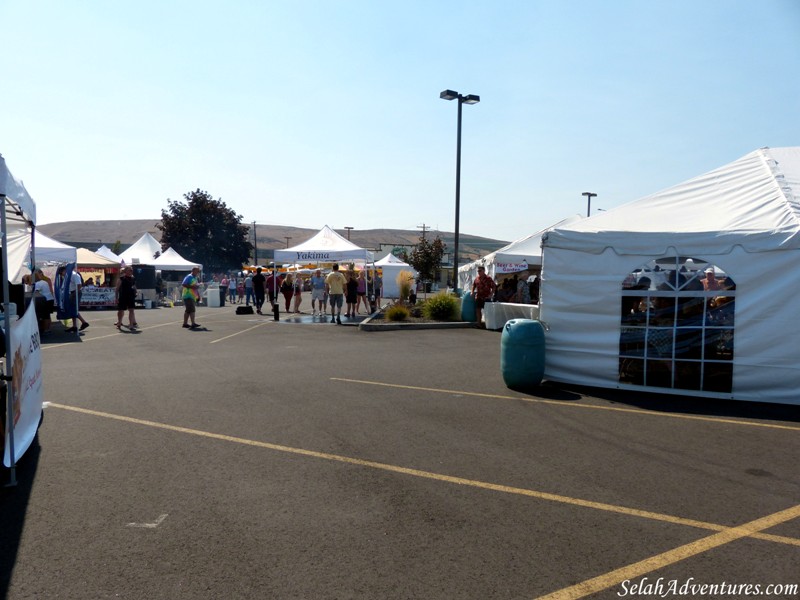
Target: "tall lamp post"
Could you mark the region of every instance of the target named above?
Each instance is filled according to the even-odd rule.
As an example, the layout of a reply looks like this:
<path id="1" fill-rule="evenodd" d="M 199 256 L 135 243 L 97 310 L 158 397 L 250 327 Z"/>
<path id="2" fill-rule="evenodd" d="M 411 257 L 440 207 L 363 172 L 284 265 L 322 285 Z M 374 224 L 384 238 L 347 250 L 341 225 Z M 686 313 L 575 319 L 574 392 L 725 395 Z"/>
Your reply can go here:
<path id="1" fill-rule="evenodd" d="M 350 240 L 350 231 L 355 228 L 351 226 L 345 226 L 344 229 L 346 230 L 347 234 L 347 239 Z"/>
<path id="2" fill-rule="evenodd" d="M 455 91 L 447 89 L 440 93 L 440 98 L 447 100 L 458 100 L 457 139 L 456 174 L 455 209 L 454 253 L 453 266 L 453 288 L 457 290 L 458 282 L 458 258 L 459 236 L 460 200 L 461 149 L 461 143 L 462 105 L 467 104 L 471 105 L 476 104 L 480 101 L 480 96 L 471 94 L 467 95 L 463 95 Z"/>
<path id="3" fill-rule="evenodd" d="M 592 197 L 596 197 L 598 195 L 595 193 L 589 192 L 585 192 L 581 194 L 587 197 L 587 217 L 590 217 L 591 201 Z"/>

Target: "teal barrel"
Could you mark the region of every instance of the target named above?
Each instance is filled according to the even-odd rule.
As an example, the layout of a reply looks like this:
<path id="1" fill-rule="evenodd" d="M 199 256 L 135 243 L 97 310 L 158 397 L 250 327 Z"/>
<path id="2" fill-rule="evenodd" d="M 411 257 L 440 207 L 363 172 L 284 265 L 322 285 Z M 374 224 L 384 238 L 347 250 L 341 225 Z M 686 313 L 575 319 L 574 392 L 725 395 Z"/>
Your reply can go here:
<path id="1" fill-rule="evenodd" d="M 461 320 L 465 322 L 476 322 L 475 305 L 475 301 L 472 295 L 469 291 L 464 291 L 461 297 Z"/>
<path id="2" fill-rule="evenodd" d="M 525 389 L 534 387 L 540 384 L 544 375 L 545 363 L 545 331 L 543 326 L 538 320 L 524 319 L 514 319 L 507 322 L 503 329 L 501 337 L 501 371 L 505 384 L 511 389 Z"/>

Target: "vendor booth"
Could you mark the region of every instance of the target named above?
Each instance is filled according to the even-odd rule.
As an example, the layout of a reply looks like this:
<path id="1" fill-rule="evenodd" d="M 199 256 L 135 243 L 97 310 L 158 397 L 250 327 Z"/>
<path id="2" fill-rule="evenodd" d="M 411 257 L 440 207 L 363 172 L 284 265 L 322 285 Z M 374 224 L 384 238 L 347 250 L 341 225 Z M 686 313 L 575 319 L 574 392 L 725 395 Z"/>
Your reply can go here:
<path id="1" fill-rule="evenodd" d="M 10 469 L 10 484 L 15 484 L 15 466 L 17 461 L 33 443 L 42 414 L 42 388 L 41 351 L 36 313 L 33 309 L 26 310 L 18 320 L 14 319 L 8 299 L 10 284 L 20 284 L 24 275 L 31 273 L 27 260 L 33 263 L 35 256 L 32 237 L 36 220 L 36 206 L 21 181 L 15 179 L 8 170 L 4 159 L 0 155 L 0 232 L 2 236 L 2 262 L 3 316 L 8 318 L 2 319 L 3 338 L 4 372 L 9 379 L 8 384 L 2 391 L 3 405 L 0 429 L 3 439 L 3 464 Z"/>
<path id="2" fill-rule="evenodd" d="M 800 367 L 796 352 L 800 329 L 796 309 L 800 280 L 795 274 L 800 260 L 800 147 L 759 149 L 725 166 L 655 194 L 577 222 L 552 229 L 543 237 L 543 265 L 541 289 L 541 320 L 547 324 L 545 377 L 551 380 L 583 385 L 800 405 Z"/>
<path id="3" fill-rule="evenodd" d="M 413 273 L 416 279 L 417 272 L 412 266 L 390 253 L 383 258 L 375 262 L 375 267 L 381 270 L 382 274 L 382 297 L 387 298 L 399 298 L 400 294 L 399 287 L 396 280 L 398 275 L 401 271 L 408 271 Z"/>
<path id="4" fill-rule="evenodd" d="M 119 273 L 120 263 L 84 248 L 77 248 L 77 270 L 84 282 L 80 297 L 80 308 L 107 308 L 116 307 L 114 286 Z"/>

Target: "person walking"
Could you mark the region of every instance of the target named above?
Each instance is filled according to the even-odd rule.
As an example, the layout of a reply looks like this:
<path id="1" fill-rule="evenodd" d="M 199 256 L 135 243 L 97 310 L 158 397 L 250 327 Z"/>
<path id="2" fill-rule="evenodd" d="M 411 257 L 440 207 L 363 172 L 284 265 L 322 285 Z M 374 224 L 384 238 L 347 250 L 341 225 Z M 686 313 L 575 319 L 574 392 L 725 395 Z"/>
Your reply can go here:
<path id="1" fill-rule="evenodd" d="M 346 280 L 343 274 L 339 272 L 339 265 L 334 263 L 332 267 L 332 271 L 326 278 L 325 282 L 326 288 L 329 298 L 331 309 L 331 323 L 341 324 L 340 314 L 344 298 L 344 293 L 346 284 Z"/>
<path id="2" fill-rule="evenodd" d="M 228 284 L 228 288 L 229 302 L 232 304 L 236 303 L 237 297 L 236 299 L 237 293 L 237 279 L 235 275 L 231 274 Z"/>
<path id="3" fill-rule="evenodd" d="M 358 294 L 358 282 L 354 271 L 348 271 L 345 291 L 346 313 L 346 317 L 350 318 L 354 318 Z"/>
<path id="4" fill-rule="evenodd" d="M 285 310 L 287 313 L 291 312 L 291 302 L 293 297 L 294 291 L 294 279 L 292 273 L 287 273 L 287 274 L 281 285 L 280 290 L 284 298 L 285 304 Z"/>
<path id="5" fill-rule="evenodd" d="M 35 310 L 40 327 L 41 333 L 48 333 L 51 326 L 51 314 L 54 309 L 55 296 L 50 279 L 46 277 L 41 269 L 37 268 L 34 273 L 35 284 L 34 285 L 34 302 Z"/>
<path id="6" fill-rule="evenodd" d="M 302 295 L 304 283 L 302 277 L 298 274 L 296 274 L 294 282 L 294 313 L 300 313 L 299 308 L 302 301 Z"/>
<path id="7" fill-rule="evenodd" d="M 117 281 L 115 288 L 115 299 L 117 306 L 117 321 L 114 325 L 119 329 L 123 326 L 122 319 L 125 311 L 128 311 L 128 326 L 131 330 L 135 330 L 139 326 L 134 315 L 136 294 L 137 292 L 132 267 L 125 267 Z"/>
<path id="8" fill-rule="evenodd" d="M 199 275 L 200 271 L 199 267 L 193 267 L 191 273 L 186 276 L 182 283 L 182 296 L 185 309 L 182 327 L 194 329 L 200 327 L 195 318 L 197 304 L 200 298 L 199 285 Z M 191 319 L 191 325 L 188 324 Z"/>
<path id="9" fill-rule="evenodd" d="M 476 321 L 480 326 L 482 320 L 482 313 L 486 302 L 491 300 L 495 293 L 497 287 L 494 281 L 486 275 L 485 266 L 478 266 L 478 277 L 474 280 L 472 288 L 472 294 L 475 301 Z"/>
<path id="10" fill-rule="evenodd" d="M 249 271 L 244 281 L 244 287 L 246 298 L 246 305 L 248 306 L 250 305 L 250 301 L 253 295 L 253 280 L 252 276 Z"/>
<path id="11" fill-rule="evenodd" d="M 360 313 L 361 304 L 363 302 L 366 314 L 370 314 L 370 309 L 367 297 L 367 288 L 366 267 L 358 273 L 357 284 L 357 299 L 356 314 Z"/>
<path id="12" fill-rule="evenodd" d="M 261 267 L 257 267 L 256 271 L 256 275 L 252 277 L 252 289 L 254 297 L 254 302 L 257 314 L 262 315 L 262 307 L 265 301 L 266 285 L 266 277 L 263 275 Z"/>
<path id="13" fill-rule="evenodd" d="M 325 302 L 325 279 L 322 275 L 320 269 L 317 269 L 310 280 L 311 286 L 311 293 L 312 313 L 315 317 L 317 315 L 316 304 L 318 301 L 319 305 L 319 314 L 322 315 L 326 313 Z"/>

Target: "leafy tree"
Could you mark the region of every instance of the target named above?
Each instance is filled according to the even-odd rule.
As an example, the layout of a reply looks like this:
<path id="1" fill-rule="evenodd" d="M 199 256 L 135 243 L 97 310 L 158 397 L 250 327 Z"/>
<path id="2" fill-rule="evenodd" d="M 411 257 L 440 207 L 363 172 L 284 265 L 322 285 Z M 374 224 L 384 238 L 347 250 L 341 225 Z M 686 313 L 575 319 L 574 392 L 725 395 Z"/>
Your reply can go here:
<path id="1" fill-rule="evenodd" d="M 197 190 L 184 194 L 184 201 L 173 201 L 168 199 L 168 210 L 162 210 L 161 221 L 157 226 L 162 232 L 161 244 L 164 249 L 171 247 L 185 258 L 202 264 L 205 272 L 222 271 L 240 268 L 242 264 L 247 264 L 252 251 L 252 245 L 249 241 L 249 226 L 241 224 L 242 217 L 229 208 L 221 199 L 215 200 L 208 192 Z"/>
<path id="2" fill-rule="evenodd" d="M 441 261 L 446 249 L 446 245 L 438 235 L 432 242 L 426 239 L 424 235 L 419 238 L 419 242 L 415 246 L 407 260 L 408 263 L 417 270 L 423 280 L 431 280 L 435 279 L 435 273 L 441 266 Z"/>
<path id="3" fill-rule="evenodd" d="M 122 251 L 122 245 L 120 240 L 117 240 L 112 246 L 110 249 L 112 253 L 119 255 Z"/>

